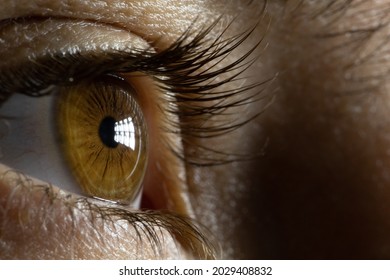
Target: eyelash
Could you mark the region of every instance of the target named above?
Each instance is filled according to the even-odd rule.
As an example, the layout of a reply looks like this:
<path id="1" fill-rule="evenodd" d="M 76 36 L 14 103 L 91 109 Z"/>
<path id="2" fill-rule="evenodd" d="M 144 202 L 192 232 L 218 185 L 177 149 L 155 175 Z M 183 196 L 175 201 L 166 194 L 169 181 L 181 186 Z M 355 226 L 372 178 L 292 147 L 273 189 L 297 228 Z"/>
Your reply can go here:
<path id="1" fill-rule="evenodd" d="M 63 194 L 56 192 L 51 185 L 34 185 L 30 179 L 17 171 L 10 170 L 0 175 L 1 181 L 13 186 L 13 196 L 12 205 L 31 213 L 31 217 L 41 220 L 41 215 L 45 215 L 45 222 L 52 223 L 51 216 L 40 208 L 42 204 L 46 204 L 46 198 L 53 207 L 64 207 L 65 211 L 61 215 L 72 217 L 72 220 L 79 219 L 83 220 L 86 228 L 96 229 L 96 223 L 101 220 L 115 228 L 115 224 L 123 222 L 133 228 L 140 243 L 148 242 L 154 250 L 155 257 L 159 259 L 164 251 L 164 240 L 160 239 L 161 234 L 160 230 L 164 229 L 177 239 L 182 247 L 192 253 L 192 257 L 202 259 L 214 259 L 220 257 L 219 248 L 215 247 L 211 234 L 208 229 L 198 224 L 190 218 L 180 216 L 176 214 L 154 211 L 147 211 L 135 212 L 119 206 L 111 207 L 103 206 L 95 203 L 85 198 L 76 198 L 69 196 L 64 197 Z M 22 231 L 31 231 L 30 223 L 22 224 Z M 31 200 L 32 193 L 37 197 L 42 195 L 42 200 Z M 44 227 L 42 223 L 37 226 Z"/>
<path id="2" fill-rule="evenodd" d="M 160 88 L 167 93 L 170 102 L 174 101 L 179 109 L 168 112 L 178 116 L 178 123 L 170 124 L 167 132 L 174 133 L 178 130 L 188 145 L 193 145 L 190 138 L 201 138 L 216 137 L 230 132 L 247 123 L 257 115 L 234 124 L 222 124 L 204 127 L 188 122 L 185 127 L 182 122 L 187 118 L 197 118 L 201 121 L 218 114 L 223 114 L 226 109 L 237 106 L 242 106 L 255 101 L 256 97 L 261 93 L 261 89 L 249 94 L 245 93 L 262 86 L 273 79 L 262 82 L 225 90 L 217 90 L 227 84 L 240 81 L 240 76 L 258 57 L 250 57 L 261 43 L 262 38 L 237 60 L 218 69 L 217 65 L 252 35 L 255 27 L 227 39 L 222 39 L 227 29 L 223 30 L 214 41 L 207 40 L 207 35 L 218 25 L 219 19 L 210 26 L 195 34 L 191 27 L 174 43 L 166 50 L 156 54 L 150 50 L 132 50 L 131 53 L 120 52 L 97 55 L 70 51 L 66 54 L 51 53 L 41 58 L 32 58 L 24 65 L 16 65 L 0 72 L 0 103 L 14 93 L 19 93 L 37 97 L 49 94 L 57 87 L 65 86 L 104 75 L 118 75 L 122 73 L 137 72 L 152 75 Z M 127 222 L 140 232 L 139 239 L 145 233 L 147 239 L 159 247 L 160 241 L 158 235 L 153 228 L 157 226 L 165 229 L 178 238 L 180 243 L 200 258 L 215 258 L 218 250 L 209 239 L 210 233 L 207 238 L 202 232 L 208 232 L 191 219 L 168 213 L 149 212 L 143 213 L 132 213 L 125 209 L 97 206 L 85 199 L 81 199 L 76 202 L 77 209 L 84 213 L 86 208 L 106 222 L 118 218 Z M 233 161 L 250 159 L 248 155 L 233 155 L 198 145 L 193 147 L 196 151 L 190 156 L 185 156 L 179 151 L 171 150 L 175 155 L 191 165 L 202 166 L 221 164 Z M 36 186 L 44 187 L 46 193 L 52 192 L 50 186 Z M 228 75 L 221 81 L 216 80 L 222 75 Z M 233 101 L 231 97 L 242 95 Z M 201 70 L 209 65 L 208 70 Z M 52 197 L 53 201 L 60 198 Z M 211 105 L 206 102 L 212 101 Z M 64 76 L 62 80 L 57 79 Z"/>
<path id="3" fill-rule="evenodd" d="M 180 131 L 181 136 L 196 150 L 191 157 L 171 148 L 174 154 L 188 163 L 199 166 L 206 166 L 253 158 L 246 155 L 234 155 L 200 146 L 196 146 L 191 139 L 216 137 L 230 132 L 244 125 L 257 116 L 257 115 L 234 124 L 224 123 L 210 126 L 198 125 L 214 115 L 220 115 L 228 108 L 246 105 L 254 101 L 261 90 L 256 91 L 250 94 L 244 94 L 251 90 L 262 86 L 271 80 L 232 89 L 218 91 L 218 88 L 230 83 L 238 82 L 242 73 L 255 62 L 256 58 L 250 57 L 262 42 L 262 38 L 249 50 L 238 59 L 220 68 L 217 67 L 226 57 L 250 37 L 257 26 L 227 39 L 222 38 L 228 27 L 213 41 L 208 40 L 207 36 L 218 24 L 220 20 L 216 20 L 212 25 L 195 34 L 191 27 L 175 42 L 167 49 L 159 53 L 155 53 L 150 50 L 131 50 L 131 53 L 120 51 L 99 55 L 69 50 L 67 54 L 50 53 L 40 58 L 30 58 L 29 62 L 22 67 L 18 65 L 4 71 L 0 71 L 0 99 L 5 99 L 13 93 L 20 93 L 37 97 L 49 94 L 58 86 L 63 86 L 104 75 L 111 74 L 117 75 L 122 73 L 139 72 L 153 76 L 160 88 L 167 93 L 166 98 L 175 103 L 178 109 L 167 112 L 178 115 L 177 123 L 170 123 L 166 130 L 170 133 L 176 133 Z M 220 82 L 215 78 L 231 73 Z M 237 100 L 230 97 L 241 95 Z M 206 71 L 202 69 L 210 65 Z M 64 76 L 62 80 L 57 79 Z"/>

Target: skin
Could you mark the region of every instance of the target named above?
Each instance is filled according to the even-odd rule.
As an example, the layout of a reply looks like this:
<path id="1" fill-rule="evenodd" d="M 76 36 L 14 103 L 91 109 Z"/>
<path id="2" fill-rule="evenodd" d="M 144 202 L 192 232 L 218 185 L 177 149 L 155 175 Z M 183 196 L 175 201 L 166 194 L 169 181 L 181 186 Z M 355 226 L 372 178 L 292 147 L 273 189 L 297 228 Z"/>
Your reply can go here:
<path id="1" fill-rule="evenodd" d="M 227 109 L 227 114 L 210 118 L 209 123 L 216 123 L 222 119 L 228 123 L 236 123 L 237 118 L 248 119 L 260 113 L 256 118 L 234 131 L 214 138 L 195 139 L 190 143 L 214 147 L 232 154 L 259 155 L 253 159 L 209 167 L 198 167 L 181 161 L 172 155 L 166 146 L 158 153 L 155 142 L 161 137 L 186 152 L 192 151 L 191 145 L 159 131 L 157 123 L 168 116 L 151 109 L 158 103 L 151 98 L 139 100 L 146 107 L 147 121 L 152 130 L 151 159 L 146 175 L 144 192 L 156 210 L 164 209 L 193 218 L 222 250 L 216 257 L 238 259 L 345 259 L 374 259 L 390 257 L 390 223 L 388 218 L 390 194 L 389 157 L 388 88 L 386 76 L 389 69 L 387 54 L 388 17 L 384 11 L 390 6 L 389 1 L 352 1 L 344 6 L 342 1 L 327 5 L 333 1 L 269 1 L 264 12 L 262 0 L 249 4 L 245 1 L 168 1 L 100 1 L 95 6 L 86 1 L 3 1 L 0 19 L 38 16 L 91 21 L 128 31 L 144 39 L 158 52 L 166 49 L 194 23 L 194 30 L 210 25 L 223 13 L 223 18 L 207 36 L 212 39 L 231 23 L 223 36 L 229 37 L 256 26 L 250 37 L 221 62 L 221 67 L 237 59 L 262 39 L 252 56 L 259 58 L 242 73 L 247 85 L 269 81 L 245 93 L 249 96 L 261 91 L 249 104 Z M 63 190 L 31 187 L 46 183 L 25 180 L 2 164 L 2 179 L 0 183 L 0 207 L 1 213 L 0 258 L 167 258 L 208 257 L 191 252 L 177 233 L 153 225 L 161 242 L 159 255 L 155 253 L 156 244 L 151 244 L 140 250 L 141 241 L 136 231 L 117 213 L 108 221 L 100 217 L 96 211 L 87 210 Z M 240 88 L 241 80 L 223 86 Z M 111 208 L 117 206 L 106 202 L 92 202 Z M 44 49 L 46 43 L 43 39 L 37 47 Z M 196 247 L 199 241 L 188 239 Z M 17 44 L 8 40 L 4 44 Z M 116 36 L 126 36 L 121 31 Z"/>

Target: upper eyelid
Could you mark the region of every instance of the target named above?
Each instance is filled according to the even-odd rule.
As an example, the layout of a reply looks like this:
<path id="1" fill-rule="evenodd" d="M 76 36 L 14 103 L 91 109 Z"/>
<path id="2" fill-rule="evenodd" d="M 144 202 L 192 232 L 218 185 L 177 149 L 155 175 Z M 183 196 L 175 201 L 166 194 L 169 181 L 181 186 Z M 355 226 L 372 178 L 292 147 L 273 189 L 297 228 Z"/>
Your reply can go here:
<path id="1" fill-rule="evenodd" d="M 185 135 L 191 138 L 217 137 L 234 130 L 249 122 L 261 113 L 231 121 L 214 125 L 197 125 L 209 117 L 223 113 L 227 108 L 242 106 L 264 98 L 260 96 L 267 84 L 273 80 L 275 76 L 267 77 L 263 81 L 245 85 L 241 84 L 242 75 L 257 59 L 258 55 L 252 55 L 260 46 L 264 37 L 259 38 L 246 51 L 236 53 L 233 60 L 229 60 L 230 54 L 248 40 L 259 24 L 255 24 L 250 28 L 235 35 L 227 35 L 229 26 L 222 30 L 217 30 L 217 37 L 214 28 L 218 25 L 219 19 L 203 29 L 195 31 L 190 27 L 174 42 L 166 49 L 159 52 L 154 52 L 149 49 L 144 50 L 134 49 L 123 51 L 114 50 L 103 52 L 98 55 L 92 51 L 75 53 L 70 52 L 63 54 L 50 53 L 38 59 L 24 61 L 23 73 L 19 65 L 12 69 L 0 69 L 0 94 L 18 92 L 30 95 L 36 94 L 50 86 L 66 86 L 83 79 L 92 79 L 103 74 L 138 72 L 151 75 L 161 89 L 167 103 L 176 102 L 175 110 L 167 112 L 178 116 L 181 122 L 169 123 L 164 129 L 169 133 Z M 252 159 L 254 155 L 233 155 L 218 151 L 213 151 L 206 147 L 197 147 L 198 152 L 193 154 L 195 158 L 183 157 L 182 153 L 173 149 L 173 153 L 189 164 L 202 165 L 222 164 L 231 161 Z M 61 71 L 52 68 L 56 63 Z M 207 36 L 213 32 L 212 40 Z M 226 83 L 234 85 L 225 87 Z M 200 159 L 204 153 L 209 154 Z M 69 66 L 75 71 L 69 71 Z M 187 117 L 188 121 L 182 121 Z"/>
<path id="2" fill-rule="evenodd" d="M 35 95 L 39 96 L 41 91 L 44 92 L 47 87 L 54 86 L 61 86 L 70 85 L 78 82 L 84 79 L 92 79 L 107 73 L 121 72 L 120 62 L 123 62 L 124 57 L 128 57 L 127 64 L 130 60 L 137 60 L 136 56 L 141 54 L 129 53 L 110 53 L 98 54 L 91 52 L 83 52 L 85 53 L 65 54 L 49 54 L 43 57 L 35 59 L 34 61 L 29 60 L 17 66 L 9 67 L 0 71 L 0 80 L 1 84 L 0 89 L 1 93 L 20 93 L 30 95 Z M 129 66 L 128 71 L 133 70 Z"/>
<path id="3" fill-rule="evenodd" d="M 61 85 L 73 80 L 99 76 L 105 71 L 113 71 L 113 65 L 109 62 L 115 59 L 114 68 L 117 68 L 120 61 L 125 56 L 131 59 L 138 57 L 140 53 L 152 53 L 153 51 L 147 43 L 139 37 L 127 31 L 107 25 L 76 20 L 50 19 L 28 19 L 8 22 L 7 26 L 1 30 L 3 38 L 0 42 L 4 47 L 1 54 L 11 59 L 3 60 L 0 65 L 0 77 L 2 84 L 0 88 L 2 94 L 23 93 L 31 93 L 52 85 Z M 79 38 L 74 38 L 75 33 L 79 34 Z"/>
<path id="4" fill-rule="evenodd" d="M 103 52 L 100 50 L 76 51 L 69 49 L 67 53 L 51 51 L 40 57 L 30 57 L 18 65 L 0 69 L 0 89 L 2 94 L 19 92 L 32 95 L 52 85 L 65 85 L 84 79 L 92 78 L 107 73 L 120 73 L 138 71 L 149 73 L 158 76 L 168 76 L 172 80 L 162 79 L 163 84 L 173 87 L 177 81 L 178 76 L 190 78 L 186 81 L 187 90 L 192 91 L 194 85 L 211 80 L 220 73 L 235 70 L 234 67 L 238 65 L 252 52 L 254 48 L 245 54 L 236 62 L 210 73 L 210 70 L 193 74 L 207 63 L 220 61 L 239 45 L 248 38 L 251 32 L 246 32 L 225 40 L 219 40 L 220 36 L 213 42 L 206 42 L 205 37 L 214 27 L 218 21 L 216 21 L 206 29 L 199 31 L 190 41 L 186 40 L 192 35 L 191 27 L 167 49 L 158 53 L 154 52 L 151 48 L 147 49 L 107 50 Z M 202 88 L 203 91 L 215 88 L 221 84 L 210 83 Z M 181 85 L 181 94 L 186 89 Z"/>

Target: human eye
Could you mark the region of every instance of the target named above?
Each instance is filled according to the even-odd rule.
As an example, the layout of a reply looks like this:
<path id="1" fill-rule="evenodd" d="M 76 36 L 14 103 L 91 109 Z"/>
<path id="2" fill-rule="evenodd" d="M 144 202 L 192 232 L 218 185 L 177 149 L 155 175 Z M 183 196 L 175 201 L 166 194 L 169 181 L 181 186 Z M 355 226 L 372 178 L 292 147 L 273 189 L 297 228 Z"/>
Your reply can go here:
<path id="1" fill-rule="evenodd" d="M 18 42 L 18 37 L 30 36 L 30 51 L 19 45 L 14 48 L 22 53 L 19 57 L 11 54 L 11 65 L 7 61 L 2 68 L 2 96 L 12 95 L 2 106 L 3 122 L 9 125 L 9 130 L 2 140 L 2 147 L 7 147 L 3 153 L 3 163 L 23 172 L 54 184 L 73 187 L 73 192 L 78 193 L 79 185 L 84 189 L 84 193 L 97 198 L 110 200 L 123 204 L 128 204 L 138 196 L 146 166 L 147 150 L 147 135 L 146 122 L 137 100 L 135 90 L 126 84 L 125 79 L 96 73 L 97 69 L 92 70 L 95 78 L 81 78 L 79 72 L 85 75 L 88 70 L 81 67 L 93 67 L 92 62 L 96 61 L 106 53 L 112 51 L 117 51 L 122 47 L 120 41 L 116 40 L 114 46 L 102 45 L 101 38 L 120 32 L 116 28 L 112 32 L 94 24 L 57 21 L 49 18 L 49 20 L 33 20 L 26 22 L 12 22 L 3 27 L 3 38 L 8 42 Z M 39 34 L 45 32 L 57 37 L 57 41 L 64 42 L 69 34 L 79 29 L 79 25 L 90 33 L 99 30 L 100 37 L 89 41 L 84 39 L 68 44 L 60 44 L 61 50 L 56 45 L 49 46 L 46 39 Z M 146 46 L 140 39 L 127 36 L 127 40 L 138 46 L 125 45 L 129 50 Z M 59 79 L 59 72 L 68 76 Z M 69 165 L 68 173 L 61 173 Z M 87 60 L 81 64 L 81 59 L 78 55 Z M 75 62 L 71 66 L 70 56 Z M 14 41 L 9 40 L 10 32 Z M 3 50 L 11 50 L 8 45 Z M 41 44 L 43 48 L 33 47 Z M 81 39 L 86 36 L 81 32 Z M 40 31 L 34 33 L 33 28 Z M 37 164 L 31 165 L 32 160 Z"/>
<path id="2" fill-rule="evenodd" d="M 231 125 L 218 121 L 211 125 L 206 125 L 206 119 L 223 112 L 228 108 L 244 104 L 255 96 L 243 94 L 257 85 L 244 86 L 230 90 L 222 86 L 237 80 L 239 75 L 251 61 L 252 48 L 238 56 L 238 60 L 230 63 L 220 63 L 250 36 L 251 30 L 226 39 L 221 36 L 214 40 L 205 39 L 219 21 L 193 34 L 191 28 L 182 36 L 163 50 L 156 50 L 147 42 L 120 28 L 88 22 L 43 17 L 14 19 L 3 22 L 0 36 L 3 46 L 0 56 L 9 58 L 0 63 L 1 112 L 3 124 L 9 130 L 1 140 L 3 163 L 24 173 L 58 186 L 79 196 L 63 195 L 52 187 L 34 188 L 39 193 L 48 195 L 37 200 L 56 206 L 44 223 L 45 227 L 33 229 L 38 233 L 49 224 L 54 226 L 54 214 L 68 208 L 69 222 L 58 227 L 70 232 L 74 230 L 76 212 L 91 233 L 94 219 L 98 218 L 101 227 L 108 223 L 125 236 L 127 227 L 123 223 L 131 225 L 134 240 L 143 238 L 156 243 L 162 231 L 168 232 L 187 250 L 193 251 L 195 257 L 211 257 L 213 253 L 197 227 L 185 217 L 191 216 L 191 208 L 186 200 L 185 173 L 186 164 L 208 165 L 230 160 L 225 153 L 192 144 L 197 138 L 216 137 L 242 124 L 242 120 Z M 37 206 L 37 201 L 27 203 L 27 196 L 35 197 L 29 188 L 28 195 L 23 197 L 14 190 L 14 201 L 3 199 L 8 208 L 18 209 L 16 202 L 25 207 Z M 7 171 L 2 179 L 10 177 L 26 187 L 26 177 Z M 83 256 L 75 249 L 63 252 L 65 258 Z M 154 211 L 139 212 L 140 205 Z M 169 210 L 172 214 L 162 214 L 156 210 Z M 239 93 L 241 97 L 232 101 L 230 97 Z M 37 211 L 36 216 L 48 214 Z M 121 222 L 119 227 L 112 221 Z M 82 196 L 99 199 L 86 199 Z"/>

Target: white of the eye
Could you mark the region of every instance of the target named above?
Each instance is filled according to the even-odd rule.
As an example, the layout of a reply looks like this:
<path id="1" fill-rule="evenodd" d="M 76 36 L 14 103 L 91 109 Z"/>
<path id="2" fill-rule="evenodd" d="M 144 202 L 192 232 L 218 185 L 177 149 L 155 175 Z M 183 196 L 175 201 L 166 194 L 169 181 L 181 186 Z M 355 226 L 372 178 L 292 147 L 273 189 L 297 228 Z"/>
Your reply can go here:
<path id="1" fill-rule="evenodd" d="M 114 129 L 115 133 L 114 140 L 118 143 L 120 143 L 132 149 L 133 151 L 135 148 L 135 130 L 133 121 L 131 117 L 126 118 L 115 123 L 115 127 Z"/>
<path id="2" fill-rule="evenodd" d="M 59 187 L 63 190 L 75 194 L 82 195 L 82 191 L 72 174 L 61 150 L 59 136 L 56 125 L 55 98 L 55 94 L 35 98 L 19 94 L 14 94 L 4 103 L 0 109 L 0 162 L 27 175 L 31 176 Z M 123 134 L 122 139 L 114 140 L 121 143 L 134 149 L 135 145 L 134 132 L 134 125 L 132 119 L 130 118 L 118 122 L 118 132 Z M 139 208 L 142 191 L 141 190 L 139 196 L 131 203 L 130 207 Z"/>
<path id="3" fill-rule="evenodd" d="M 1 133 L 0 146 L 2 150 L 2 155 L 0 161 L 12 168 L 39 179 L 60 186 L 67 186 L 64 190 L 80 194 L 81 192 L 66 166 L 63 155 L 61 153 L 59 141 L 55 126 L 55 116 L 53 108 L 54 99 L 53 95 L 44 96 L 39 98 L 34 98 L 19 94 L 13 94 L 2 106 L 0 111 L 2 119 L 8 123 L 8 131 L 5 133 Z"/>

